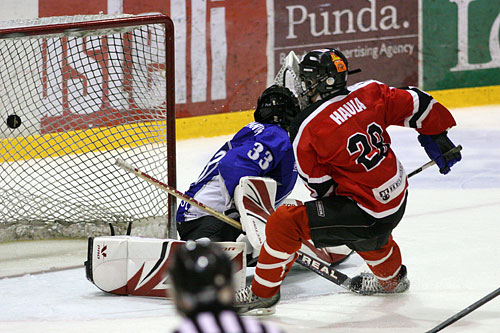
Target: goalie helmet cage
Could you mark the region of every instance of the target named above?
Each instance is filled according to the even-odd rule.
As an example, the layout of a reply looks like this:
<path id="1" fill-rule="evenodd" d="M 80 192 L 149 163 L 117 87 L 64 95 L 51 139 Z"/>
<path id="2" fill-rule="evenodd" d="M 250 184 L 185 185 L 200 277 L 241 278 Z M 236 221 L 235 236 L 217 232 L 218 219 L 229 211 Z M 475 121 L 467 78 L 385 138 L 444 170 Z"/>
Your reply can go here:
<path id="1" fill-rule="evenodd" d="M 142 168 L 172 186 L 176 187 L 174 53 L 174 27 L 170 18 L 162 14 L 128 15 L 100 15 L 65 16 L 0 22 L 0 169 L 0 241 L 23 239 L 70 238 L 82 238 L 109 233 L 110 222 L 117 234 L 125 231 L 129 223 L 133 222 L 132 235 L 177 238 L 174 220 L 176 205 L 175 198 L 113 165 L 117 157 Z"/>

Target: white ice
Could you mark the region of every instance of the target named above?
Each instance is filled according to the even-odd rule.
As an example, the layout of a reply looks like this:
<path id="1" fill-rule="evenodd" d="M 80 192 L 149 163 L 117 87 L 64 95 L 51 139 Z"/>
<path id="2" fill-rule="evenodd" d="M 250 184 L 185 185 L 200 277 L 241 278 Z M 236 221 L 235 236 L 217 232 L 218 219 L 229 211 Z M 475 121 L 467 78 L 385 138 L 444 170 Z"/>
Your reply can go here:
<path id="1" fill-rule="evenodd" d="M 435 166 L 425 170 L 410 179 L 410 192 L 406 216 L 393 233 L 401 249 L 411 283 L 409 292 L 399 295 L 375 296 L 361 296 L 350 293 L 310 272 L 298 269 L 291 272 L 282 286 L 282 300 L 278 305 L 276 314 L 262 319 L 279 325 L 287 332 L 425 332 L 496 289 L 500 286 L 500 174 L 500 148 L 495 145 L 500 142 L 500 105 L 452 110 L 459 125 L 450 131 L 449 136 L 455 143 L 463 146 L 463 158 L 446 177 L 440 174 Z M 166 299 L 115 296 L 103 293 L 86 279 L 83 267 L 42 274 L 0 279 L 0 332 L 171 332 L 180 320 L 171 301 Z M 178 143 L 178 188 L 183 191 L 194 180 L 209 157 L 229 136 L 183 141 Z M 500 332 L 500 297 L 489 302 L 442 331 L 446 332 Z M 416 140 L 416 133 L 410 129 L 390 128 L 393 147 L 409 172 L 429 160 Z M 358 256 L 353 257 L 337 268 L 351 276 L 366 268 Z M 307 200 L 309 195 L 299 182 L 291 197 Z M 84 252 L 76 252 L 76 261 L 85 261 Z M 20 242 L 14 251 L 22 253 L 23 247 Z M 30 260 L 19 260 L 20 265 L 30 265 Z M 0 270 L 5 257 L 0 255 Z"/>

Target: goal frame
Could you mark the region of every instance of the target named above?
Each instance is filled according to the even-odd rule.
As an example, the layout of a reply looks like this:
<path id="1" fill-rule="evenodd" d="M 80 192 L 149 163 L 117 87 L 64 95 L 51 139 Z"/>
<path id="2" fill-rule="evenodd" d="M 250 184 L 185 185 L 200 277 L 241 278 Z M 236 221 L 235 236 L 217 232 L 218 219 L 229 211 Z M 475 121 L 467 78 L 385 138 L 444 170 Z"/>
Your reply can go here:
<path id="1" fill-rule="evenodd" d="M 24 38 L 28 37 L 63 33 L 68 32 L 72 33 L 81 31 L 105 29 L 122 28 L 130 26 L 139 26 L 149 24 L 163 24 L 165 28 L 165 54 L 166 58 L 165 63 L 166 95 L 166 123 L 167 131 L 166 136 L 167 142 L 166 146 L 167 150 L 167 168 L 168 172 L 167 179 L 170 186 L 176 187 L 176 141 L 175 126 L 176 122 L 175 117 L 175 75 L 174 24 L 170 17 L 164 14 L 158 13 L 152 14 L 145 14 L 127 17 L 107 18 L 85 21 L 41 25 L 9 28 L 0 28 L 0 39 L 15 38 Z M 176 198 L 169 194 L 168 197 L 168 203 L 166 237 L 176 239 L 177 232 L 175 220 L 176 206 Z"/>

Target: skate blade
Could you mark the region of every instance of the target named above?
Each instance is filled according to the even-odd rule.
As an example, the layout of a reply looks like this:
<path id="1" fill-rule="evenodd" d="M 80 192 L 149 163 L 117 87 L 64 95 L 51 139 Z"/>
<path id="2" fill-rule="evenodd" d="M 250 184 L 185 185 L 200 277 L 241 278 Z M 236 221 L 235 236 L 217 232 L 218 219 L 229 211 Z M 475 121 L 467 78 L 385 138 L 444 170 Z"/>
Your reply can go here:
<path id="1" fill-rule="evenodd" d="M 242 315 L 246 316 L 265 316 L 274 314 L 276 311 L 275 307 L 272 307 L 268 308 L 261 308 L 250 310 Z"/>

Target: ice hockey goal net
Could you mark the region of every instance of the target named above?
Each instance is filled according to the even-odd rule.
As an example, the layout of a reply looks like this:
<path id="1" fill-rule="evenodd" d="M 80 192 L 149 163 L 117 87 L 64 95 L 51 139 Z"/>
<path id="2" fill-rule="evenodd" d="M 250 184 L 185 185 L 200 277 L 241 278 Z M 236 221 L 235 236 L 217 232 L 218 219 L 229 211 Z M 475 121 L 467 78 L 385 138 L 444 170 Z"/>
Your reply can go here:
<path id="1" fill-rule="evenodd" d="M 171 19 L 161 14 L 141 15 L 114 15 L 67 16 L 3 22 L 0 25 L 0 240 L 95 236 L 103 233 L 109 234 L 109 224 L 113 225 L 116 232 L 123 232 L 131 222 L 138 235 L 175 237 L 175 224 L 171 222 L 175 211 L 175 199 L 114 165 L 115 158 L 121 158 L 171 186 L 176 186 L 175 159 L 174 33 Z"/>

